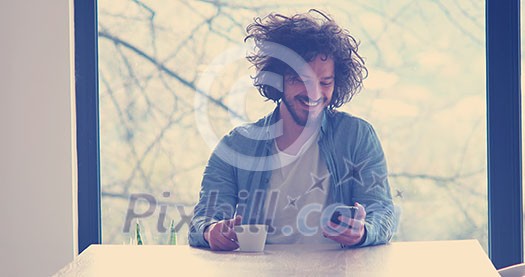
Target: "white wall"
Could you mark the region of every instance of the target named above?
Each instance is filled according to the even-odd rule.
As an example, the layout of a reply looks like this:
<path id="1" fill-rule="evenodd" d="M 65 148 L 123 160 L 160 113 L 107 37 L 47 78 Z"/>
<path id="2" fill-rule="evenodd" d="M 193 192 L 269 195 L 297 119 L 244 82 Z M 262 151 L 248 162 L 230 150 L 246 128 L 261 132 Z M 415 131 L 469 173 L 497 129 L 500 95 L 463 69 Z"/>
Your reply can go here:
<path id="1" fill-rule="evenodd" d="M 68 1 L 18 1 L 0 0 L 0 215 L 0 276 L 50 276 L 74 258 L 73 237 L 73 199 L 72 172 L 70 86 L 69 5 Z"/>

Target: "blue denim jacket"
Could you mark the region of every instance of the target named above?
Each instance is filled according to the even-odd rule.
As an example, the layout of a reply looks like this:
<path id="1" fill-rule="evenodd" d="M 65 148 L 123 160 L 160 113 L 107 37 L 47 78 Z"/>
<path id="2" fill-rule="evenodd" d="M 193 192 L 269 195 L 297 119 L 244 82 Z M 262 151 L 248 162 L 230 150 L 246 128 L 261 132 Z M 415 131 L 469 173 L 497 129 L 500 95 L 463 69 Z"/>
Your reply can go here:
<path id="1" fill-rule="evenodd" d="M 265 223 L 264 204 L 267 190 L 272 172 L 276 168 L 274 159 L 272 159 L 274 138 L 283 130 L 277 108 L 273 113 L 254 123 L 238 127 L 222 138 L 212 154 L 205 169 L 202 182 L 199 201 L 195 207 L 189 234 L 189 245 L 199 247 L 209 247 L 202 234 L 208 225 L 221 220 L 234 218 L 234 214 L 243 214 L 243 223 Z M 320 151 L 326 162 L 331 177 L 327 201 L 327 205 L 338 203 L 352 205 L 357 201 L 365 207 L 367 213 L 365 222 L 366 234 L 365 241 L 359 246 L 366 246 L 387 243 L 393 235 L 397 222 L 387 177 L 387 168 L 384 154 L 377 136 L 371 125 L 363 120 L 343 112 L 324 110 L 318 143 Z"/>

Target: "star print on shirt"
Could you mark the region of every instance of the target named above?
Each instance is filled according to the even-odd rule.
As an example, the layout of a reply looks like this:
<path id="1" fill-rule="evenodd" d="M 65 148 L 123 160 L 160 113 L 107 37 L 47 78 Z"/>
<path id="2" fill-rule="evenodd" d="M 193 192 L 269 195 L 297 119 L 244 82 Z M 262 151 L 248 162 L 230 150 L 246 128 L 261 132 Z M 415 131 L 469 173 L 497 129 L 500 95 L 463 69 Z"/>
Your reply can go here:
<path id="1" fill-rule="evenodd" d="M 382 191 L 383 190 L 387 189 L 386 188 L 385 182 L 387 181 L 387 174 L 381 175 L 377 174 L 376 172 L 372 172 L 372 183 L 366 188 L 365 193 L 368 193 L 372 191 L 377 189 Z"/>
<path id="2" fill-rule="evenodd" d="M 312 182 L 312 186 L 306 191 L 306 195 L 307 194 L 317 189 L 326 194 L 323 184 L 324 180 L 330 177 L 330 175 L 328 172 L 326 175 L 319 177 L 315 174 L 314 173 L 310 173 Z"/>
<path id="3" fill-rule="evenodd" d="M 300 197 L 293 198 L 288 195 L 287 197 L 288 203 L 284 208 L 285 209 L 289 208 L 290 207 L 297 209 L 299 208 L 297 208 L 297 204 L 296 202 Z"/>
<path id="4" fill-rule="evenodd" d="M 362 172 L 365 167 L 368 163 L 368 159 L 360 162 L 356 164 L 354 163 L 350 160 L 346 158 L 343 158 L 343 160 L 345 168 L 345 172 L 340 180 L 336 185 L 336 186 L 340 186 L 344 184 L 350 184 L 353 179 L 356 183 L 362 186 L 364 185 L 363 182 Z"/>

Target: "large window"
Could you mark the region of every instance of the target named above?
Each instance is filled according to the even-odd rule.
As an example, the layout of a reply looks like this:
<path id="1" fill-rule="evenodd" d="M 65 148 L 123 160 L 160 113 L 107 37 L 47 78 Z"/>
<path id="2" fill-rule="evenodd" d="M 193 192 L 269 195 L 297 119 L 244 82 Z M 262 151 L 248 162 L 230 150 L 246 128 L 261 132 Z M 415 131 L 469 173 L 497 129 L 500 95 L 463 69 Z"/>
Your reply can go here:
<path id="1" fill-rule="evenodd" d="M 272 11 L 283 13 L 304 12 L 311 8 L 324 9 L 361 41 L 360 52 L 365 58 L 370 73 L 363 91 L 342 109 L 371 122 L 379 134 L 388 159 L 390 182 L 395 203 L 403 212 L 395 240 L 424 240 L 476 238 L 486 249 L 487 245 L 486 149 L 484 5 L 483 1 L 393 1 L 381 2 L 359 1 L 318 4 L 314 1 L 299 1 L 293 4 L 285 4 L 281 1 L 240 1 L 216 2 L 210 1 L 173 1 L 101 0 L 99 4 L 100 131 L 102 222 L 102 238 L 104 243 L 128 243 L 135 223 L 139 219 L 147 243 L 165 243 L 168 235 L 166 230 L 173 219 L 179 233 L 179 243 L 185 243 L 187 228 L 186 220 L 197 200 L 203 168 L 212 150 L 196 122 L 195 97 L 204 95 L 208 100 L 206 116 L 210 117 L 212 134 L 219 137 L 242 122 L 255 120 L 273 109 L 273 104 L 264 101 L 250 85 L 252 71 L 242 52 L 221 70 L 219 77 L 205 90 L 201 90 L 202 75 L 213 61 L 230 49 L 243 45 L 244 29 L 256 16 L 262 16 Z"/>

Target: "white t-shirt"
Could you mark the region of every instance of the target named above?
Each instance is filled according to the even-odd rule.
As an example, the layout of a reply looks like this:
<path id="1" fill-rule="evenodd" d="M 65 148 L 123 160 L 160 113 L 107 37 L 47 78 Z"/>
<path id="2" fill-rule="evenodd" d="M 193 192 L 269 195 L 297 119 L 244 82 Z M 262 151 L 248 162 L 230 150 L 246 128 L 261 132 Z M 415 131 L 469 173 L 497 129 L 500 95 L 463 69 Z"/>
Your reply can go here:
<path id="1" fill-rule="evenodd" d="M 311 136 L 304 144 L 296 155 L 290 155 L 280 151 L 276 143 L 274 147 L 281 163 L 286 165 L 286 160 L 295 160 L 286 166 L 273 171 L 267 195 L 278 193 L 276 208 L 268 207 L 270 197 L 266 197 L 266 203 L 267 211 L 275 211 L 267 239 L 267 243 L 276 244 L 309 243 L 329 243 L 334 241 L 323 237 L 320 225 L 321 212 L 325 205 L 328 193 L 330 176 L 325 162 L 319 152 L 319 147 L 317 143 L 318 133 Z M 267 216 L 272 218 L 272 214 Z"/>

